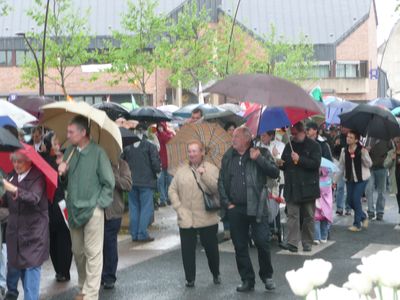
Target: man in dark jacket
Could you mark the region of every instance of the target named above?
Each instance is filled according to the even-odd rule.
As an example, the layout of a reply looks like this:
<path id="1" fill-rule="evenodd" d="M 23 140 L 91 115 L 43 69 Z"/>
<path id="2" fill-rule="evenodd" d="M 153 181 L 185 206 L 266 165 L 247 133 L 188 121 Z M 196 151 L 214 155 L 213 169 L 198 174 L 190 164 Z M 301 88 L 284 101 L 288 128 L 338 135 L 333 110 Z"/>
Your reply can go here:
<path id="1" fill-rule="evenodd" d="M 328 143 L 323 137 L 318 134 L 318 124 L 314 122 L 308 122 L 306 126 L 306 129 L 307 137 L 315 141 L 320 145 L 321 149 L 321 153 L 322 157 L 331 161 L 333 161 L 333 159 L 330 147 Z"/>
<path id="2" fill-rule="evenodd" d="M 287 243 L 287 249 L 292 252 L 297 252 L 300 236 L 303 247 L 303 251 L 311 251 L 314 235 L 314 222 L 315 200 L 320 197 L 319 178 L 319 171 L 321 159 L 321 149 L 318 143 L 307 137 L 304 129 L 304 125 L 300 122 L 291 127 L 292 141 L 286 145 L 282 155 L 282 161 L 279 162 L 284 173 L 285 181 L 284 195 L 287 205 L 288 220 L 287 221 L 288 232 Z"/>
<path id="3" fill-rule="evenodd" d="M 232 240 L 235 248 L 237 266 L 243 283 L 236 288 L 237 292 L 247 292 L 254 289 L 255 279 L 255 275 L 248 252 L 249 230 L 251 228 L 252 237 L 254 241 L 258 251 L 260 269 L 259 274 L 261 279 L 265 284 L 267 290 L 275 289 L 275 285 L 272 279 L 273 271 L 271 259 L 269 240 L 270 238 L 265 203 L 268 198 L 261 199 L 263 188 L 266 184 L 267 177 L 277 178 L 279 175 L 279 171 L 267 149 L 257 149 L 251 147 L 252 137 L 250 130 L 246 127 L 240 127 L 234 130 L 232 141 L 233 145 L 223 156 L 218 185 L 222 205 L 225 207 L 230 223 L 230 228 Z"/>
<path id="4" fill-rule="evenodd" d="M 129 193 L 128 197 L 129 201 L 130 223 L 130 231 L 133 241 L 149 242 L 154 240 L 154 238 L 148 235 L 147 228 L 150 224 L 154 211 L 153 195 L 157 185 L 157 175 L 161 170 L 161 164 L 159 154 L 156 146 L 148 141 L 144 134 L 145 128 L 138 127 L 137 136 L 142 140 L 125 148 L 122 158 L 127 161 L 132 175 L 132 189 Z"/>

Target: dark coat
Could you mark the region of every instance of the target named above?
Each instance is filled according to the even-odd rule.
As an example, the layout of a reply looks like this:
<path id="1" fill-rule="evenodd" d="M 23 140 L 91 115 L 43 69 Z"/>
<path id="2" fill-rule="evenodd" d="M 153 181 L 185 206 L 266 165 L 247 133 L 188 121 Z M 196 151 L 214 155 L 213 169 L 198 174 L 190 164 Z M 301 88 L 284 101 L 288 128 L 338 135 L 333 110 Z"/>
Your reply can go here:
<path id="1" fill-rule="evenodd" d="M 259 205 L 261 192 L 267 181 L 267 177 L 275 178 L 279 178 L 279 170 L 275 164 L 271 155 L 267 149 L 260 149 L 261 155 L 255 160 L 248 160 L 246 164 L 246 173 L 247 215 L 256 217 Z M 219 191 L 221 204 L 226 208 L 229 206 L 230 202 L 229 196 L 230 188 L 230 171 L 232 158 L 234 149 L 232 147 L 227 150 L 222 159 L 221 168 L 218 181 L 218 189 Z M 264 214 L 266 214 L 265 210 Z"/>
<path id="2" fill-rule="evenodd" d="M 299 160 L 297 164 L 294 163 L 291 157 L 291 152 L 290 144 L 287 144 L 282 154 L 282 159 L 284 163 L 281 169 L 284 170 L 285 185 L 284 190 L 284 195 L 286 202 L 297 203 L 314 200 L 320 197 L 319 178 L 319 171 L 321 160 L 321 148 L 317 142 L 306 137 L 302 143 L 292 142 L 293 151 L 299 154 Z"/>
<path id="3" fill-rule="evenodd" d="M 11 183 L 18 187 L 17 197 L 15 201 L 10 193 L 6 193 L 4 198 L 5 202 L 4 205 L 8 206 L 9 212 L 8 223 L 6 233 L 8 263 L 13 267 L 19 269 L 23 269 L 40 266 L 48 259 L 49 255 L 48 202 L 46 194 L 46 183 L 43 174 L 33 165 L 32 169 L 22 181 L 18 183 L 18 176 L 16 174 L 9 179 Z"/>
<path id="4" fill-rule="evenodd" d="M 161 170 L 161 166 L 160 157 L 156 146 L 145 139 L 143 139 L 138 147 L 134 147 L 134 145 L 132 145 L 125 147 L 122 157 L 128 164 L 131 171 L 132 179 L 132 185 L 138 187 L 146 187 L 155 189 L 157 186 L 157 175 Z"/>

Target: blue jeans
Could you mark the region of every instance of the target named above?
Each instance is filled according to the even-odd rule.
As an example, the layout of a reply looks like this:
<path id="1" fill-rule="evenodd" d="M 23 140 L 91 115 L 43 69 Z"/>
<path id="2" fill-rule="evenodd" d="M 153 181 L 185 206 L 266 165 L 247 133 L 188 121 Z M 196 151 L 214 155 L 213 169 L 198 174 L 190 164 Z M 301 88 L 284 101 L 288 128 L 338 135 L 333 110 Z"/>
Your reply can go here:
<path id="1" fill-rule="evenodd" d="M 121 218 L 116 218 L 118 219 L 105 220 L 104 235 L 103 254 L 103 258 L 102 283 L 115 283 L 116 279 L 116 274 L 118 262 L 118 245 L 117 236 L 121 226 Z"/>
<path id="2" fill-rule="evenodd" d="M 366 214 L 363 212 L 362 207 L 361 200 L 362 194 L 363 194 L 368 181 L 366 180 L 367 181 L 355 182 L 346 182 L 347 194 L 347 196 L 348 202 L 350 206 L 354 211 L 354 220 L 353 225 L 359 228 L 361 228 L 361 222 L 366 218 Z"/>
<path id="3" fill-rule="evenodd" d="M 21 278 L 24 291 L 24 300 L 39 300 L 40 283 L 41 271 L 41 267 L 35 267 L 24 269 L 18 269 L 8 266 L 7 281 L 7 289 L 8 289 L 7 293 L 13 295 L 18 296 L 19 292 L 18 291 L 18 280 Z"/>
<path id="4" fill-rule="evenodd" d="M 329 222 L 325 220 L 323 221 L 319 221 L 315 220 L 314 223 L 315 228 L 314 231 L 314 240 L 327 240 L 330 226 Z"/>
<path id="5" fill-rule="evenodd" d="M 337 210 L 342 211 L 345 209 L 350 211 L 350 207 L 346 196 L 346 204 L 345 201 L 345 182 L 344 177 L 341 177 L 338 181 L 335 195 Z"/>
<path id="6" fill-rule="evenodd" d="M 366 195 L 368 202 L 368 213 L 374 214 L 376 210 L 376 214 L 383 214 L 385 206 L 385 198 L 384 194 L 386 190 L 386 186 L 387 170 L 384 168 L 380 169 L 371 170 L 371 175 L 368 182 L 366 189 Z M 375 209 L 374 196 L 375 186 L 377 191 L 378 195 L 376 202 L 376 207 Z"/>
<path id="7" fill-rule="evenodd" d="M 133 240 L 144 240 L 149 238 L 148 234 L 147 229 L 150 224 L 154 211 L 153 196 L 154 191 L 152 188 L 144 187 L 136 187 L 134 186 L 128 195 L 129 202 L 130 224 L 130 232 Z"/>
<path id="8" fill-rule="evenodd" d="M 173 177 L 166 171 L 168 170 L 163 169 L 160 174 L 159 178 L 158 179 L 158 190 L 160 194 L 160 203 L 166 203 L 168 199 L 168 190 Z"/>

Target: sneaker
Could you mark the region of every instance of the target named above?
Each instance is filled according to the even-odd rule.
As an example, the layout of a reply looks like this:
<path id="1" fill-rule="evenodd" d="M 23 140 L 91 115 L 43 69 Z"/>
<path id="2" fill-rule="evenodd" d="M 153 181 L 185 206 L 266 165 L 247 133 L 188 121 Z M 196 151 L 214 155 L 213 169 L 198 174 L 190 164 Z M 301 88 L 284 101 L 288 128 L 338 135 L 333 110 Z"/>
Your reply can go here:
<path id="1" fill-rule="evenodd" d="M 373 220 L 375 217 L 375 213 L 373 212 L 367 212 L 368 216 L 368 217 L 369 220 Z"/>
<path id="2" fill-rule="evenodd" d="M 318 240 L 314 240 L 313 243 L 315 245 L 319 245 L 320 243 L 320 241 Z"/>
<path id="3" fill-rule="evenodd" d="M 111 282 L 104 282 L 103 288 L 106 289 L 111 290 L 109 289 L 114 289 L 115 283 Z"/>
<path id="4" fill-rule="evenodd" d="M 400 224 L 397 224 L 394 228 L 394 230 L 400 230 Z"/>
<path id="5" fill-rule="evenodd" d="M 168 205 L 164 202 L 161 202 L 159 205 L 159 207 L 165 207 Z"/>
<path id="6" fill-rule="evenodd" d="M 346 210 L 345 215 L 347 216 L 351 216 L 351 211 L 350 210 Z"/>
<path id="7" fill-rule="evenodd" d="M 266 278 L 264 284 L 265 282 L 265 289 L 268 290 L 274 290 L 276 288 L 276 284 L 274 282 L 272 278 Z"/>
<path id="8" fill-rule="evenodd" d="M 348 230 L 352 232 L 360 232 L 361 230 L 361 228 L 355 226 L 352 226 L 348 227 Z"/>
<path id="9" fill-rule="evenodd" d="M 369 223 L 368 218 L 365 218 L 362 222 L 362 227 L 364 228 L 368 228 Z"/>
<path id="10" fill-rule="evenodd" d="M 377 214 L 376 220 L 378 221 L 382 221 L 383 219 L 383 214 Z"/>
<path id="11" fill-rule="evenodd" d="M 319 241 L 323 244 L 327 243 L 327 239 L 323 240 L 325 239 L 322 239 Z"/>
<path id="12" fill-rule="evenodd" d="M 342 209 L 338 209 L 336 212 L 337 215 L 339 216 L 343 216 L 343 210 Z"/>

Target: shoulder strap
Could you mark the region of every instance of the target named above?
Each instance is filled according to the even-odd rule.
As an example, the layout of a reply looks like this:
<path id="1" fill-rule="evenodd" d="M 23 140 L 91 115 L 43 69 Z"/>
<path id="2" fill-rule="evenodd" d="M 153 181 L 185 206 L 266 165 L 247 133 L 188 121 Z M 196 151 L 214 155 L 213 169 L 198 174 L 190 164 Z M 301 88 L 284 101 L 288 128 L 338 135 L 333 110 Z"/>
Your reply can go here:
<path id="1" fill-rule="evenodd" d="M 199 188 L 202 192 L 203 194 L 204 192 L 204 191 L 199 183 L 195 174 L 194 170 L 191 168 L 191 170 L 195 179 L 196 182 Z"/>

